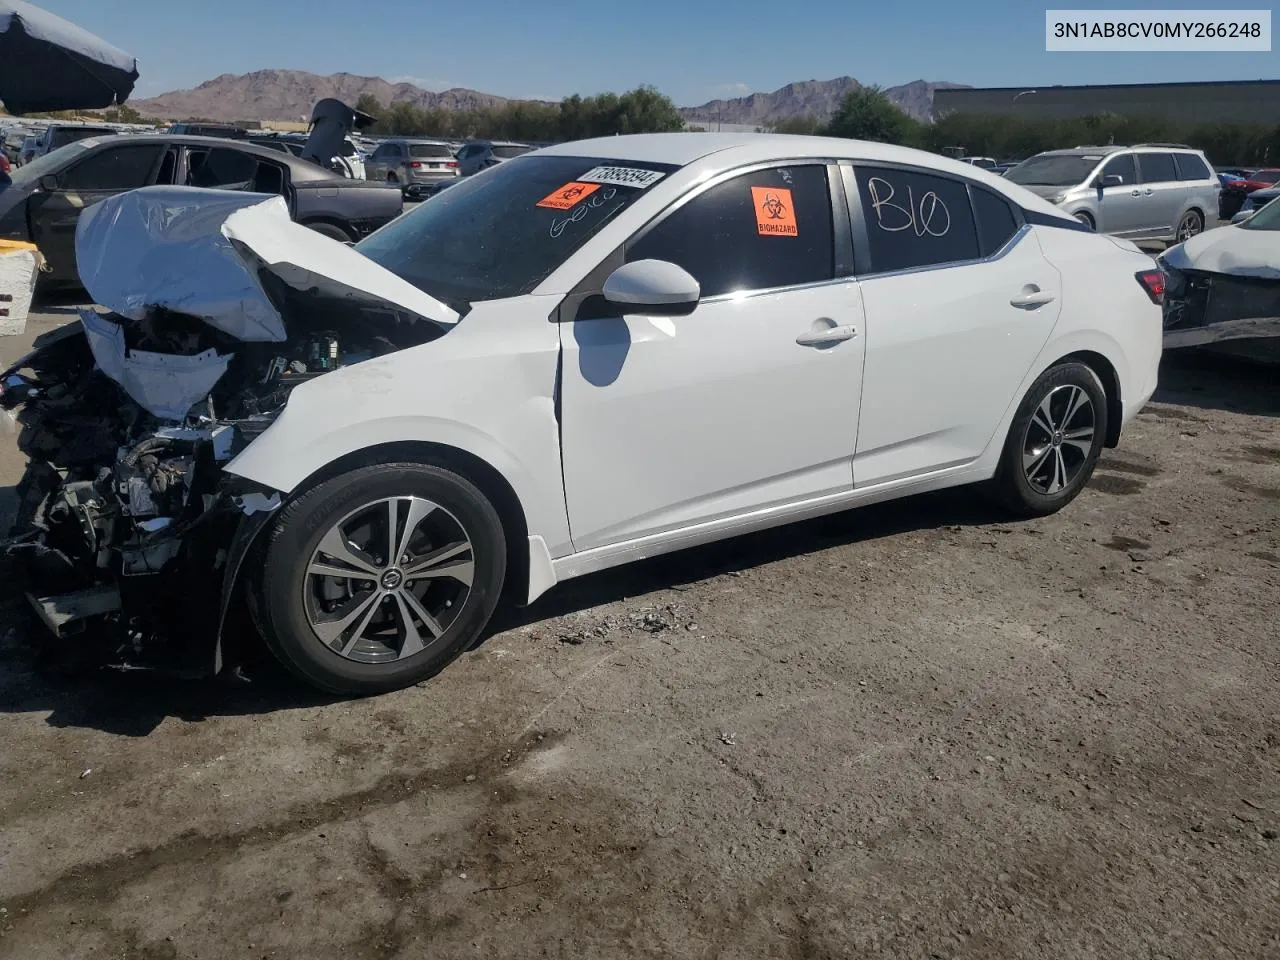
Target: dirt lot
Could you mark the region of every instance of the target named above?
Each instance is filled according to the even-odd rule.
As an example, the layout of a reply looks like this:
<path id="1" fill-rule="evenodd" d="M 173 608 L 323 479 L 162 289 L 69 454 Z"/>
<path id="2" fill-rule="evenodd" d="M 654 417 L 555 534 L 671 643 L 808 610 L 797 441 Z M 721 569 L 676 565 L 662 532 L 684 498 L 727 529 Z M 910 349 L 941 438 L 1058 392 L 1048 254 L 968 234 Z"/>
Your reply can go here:
<path id="1" fill-rule="evenodd" d="M 1159 396 L 1103 461 L 1088 491 L 1060 516 L 1028 523 L 1003 523 L 961 492 L 873 508 L 596 576 L 560 588 L 428 685 L 361 703 L 320 702 L 268 671 L 246 684 L 175 683 L 140 675 L 61 676 L 37 669 L 25 631 L 9 626 L 0 654 L 0 956 L 34 960 L 71 957 L 190 958 L 592 957 L 737 958 L 1272 958 L 1280 957 L 1280 396 L 1273 373 L 1225 361 L 1167 360 Z M 3 483 L 16 480 L 14 453 L 5 452 Z"/>

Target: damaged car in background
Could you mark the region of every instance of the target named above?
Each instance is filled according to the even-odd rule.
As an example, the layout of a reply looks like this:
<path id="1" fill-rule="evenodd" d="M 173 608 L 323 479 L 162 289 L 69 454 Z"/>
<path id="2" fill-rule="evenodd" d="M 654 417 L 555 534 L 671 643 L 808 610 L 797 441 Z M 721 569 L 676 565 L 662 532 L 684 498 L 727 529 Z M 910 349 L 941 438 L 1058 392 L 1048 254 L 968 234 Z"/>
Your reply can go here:
<path id="1" fill-rule="evenodd" d="M 1166 349 L 1266 338 L 1280 337 L 1280 200 L 1275 200 L 1239 223 L 1202 234 L 1165 252 L 1159 260 L 1166 278 L 1163 310 L 1164 344 Z"/>
<path id="2" fill-rule="evenodd" d="M 818 138 L 676 134 L 603 138 L 541 149 L 468 177 L 351 248 L 293 223 L 283 198 L 156 186 L 109 198 L 81 215 L 76 242 L 81 279 L 98 304 L 0 375 L 0 407 L 16 418 L 27 463 L 18 519 L 1 552 L 57 645 L 101 648 L 113 663 L 212 673 L 237 660 L 236 641 L 257 638 L 297 677 L 327 692 L 369 695 L 429 678 L 481 638 L 501 595 L 529 603 L 563 580 L 713 540 L 933 489 L 979 483 L 1016 515 L 1049 515 L 1071 502 L 1154 390 L 1161 348 L 1156 263 L 1128 242 L 1093 233 L 1031 192 L 974 167 L 897 146 Z"/>

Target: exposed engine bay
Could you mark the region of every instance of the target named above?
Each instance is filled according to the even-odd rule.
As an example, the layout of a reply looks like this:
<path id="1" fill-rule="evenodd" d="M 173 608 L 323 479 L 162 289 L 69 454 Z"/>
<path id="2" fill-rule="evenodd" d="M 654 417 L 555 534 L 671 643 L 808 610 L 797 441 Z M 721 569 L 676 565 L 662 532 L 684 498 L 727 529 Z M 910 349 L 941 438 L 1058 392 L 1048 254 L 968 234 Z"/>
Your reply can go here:
<path id="1" fill-rule="evenodd" d="M 373 293 L 361 279 L 335 285 L 318 282 L 329 244 L 342 272 L 359 253 L 311 233 L 312 258 L 305 266 L 265 262 L 249 245 L 231 246 L 285 338 L 248 340 L 232 335 L 229 315 L 186 313 L 120 295 L 133 315 L 93 311 L 36 341 L 34 351 L 0 375 L 0 415 L 19 427 L 18 446 L 28 459 L 16 521 L 1 549 L 40 619 L 59 637 L 90 633 L 115 664 L 160 666 L 198 674 L 217 670 L 221 651 L 217 644 L 236 574 L 254 537 L 281 503 L 278 492 L 254 488 L 222 469 L 271 425 L 298 386 L 335 370 L 434 340 L 449 328 Z M 225 256 L 229 239 L 220 235 L 211 243 Z"/>

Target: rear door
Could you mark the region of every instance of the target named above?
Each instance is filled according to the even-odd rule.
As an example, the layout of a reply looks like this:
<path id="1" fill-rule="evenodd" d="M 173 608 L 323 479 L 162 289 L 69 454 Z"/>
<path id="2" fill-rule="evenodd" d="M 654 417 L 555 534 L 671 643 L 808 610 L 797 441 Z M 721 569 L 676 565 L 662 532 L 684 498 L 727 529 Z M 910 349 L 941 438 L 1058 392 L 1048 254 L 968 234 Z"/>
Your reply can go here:
<path id="1" fill-rule="evenodd" d="M 111 144 L 81 157 L 57 175 L 58 187 L 54 191 L 35 194 L 30 199 L 29 215 L 33 241 L 38 245 L 53 271 L 54 279 L 61 282 L 75 282 L 78 278 L 75 261 L 75 233 L 81 211 L 112 195 L 153 184 L 165 152 L 165 145 L 160 143 Z"/>
<path id="2" fill-rule="evenodd" d="M 1147 226 L 1145 235 L 1155 237 L 1172 235 L 1181 212 L 1187 189 L 1179 180 L 1173 154 L 1167 151 L 1144 151 L 1137 154 L 1142 194 L 1145 205 L 1144 214 Z"/>
<path id="3" fill-rule="evenodd" d="M 1058 319 L 1062 294 L 1060 273 L 1044 259 L 1034 233 L 1022 223 L 1019 211 L 998 194 L 964 179 L 914 167 L 865 166 L 847 169 L 848 194 L 853 200 L 855 255 L 866 315 L 865 369 L 853 475 L 858 488 L 972 463 L 997 441 L 996 430 Z"/>

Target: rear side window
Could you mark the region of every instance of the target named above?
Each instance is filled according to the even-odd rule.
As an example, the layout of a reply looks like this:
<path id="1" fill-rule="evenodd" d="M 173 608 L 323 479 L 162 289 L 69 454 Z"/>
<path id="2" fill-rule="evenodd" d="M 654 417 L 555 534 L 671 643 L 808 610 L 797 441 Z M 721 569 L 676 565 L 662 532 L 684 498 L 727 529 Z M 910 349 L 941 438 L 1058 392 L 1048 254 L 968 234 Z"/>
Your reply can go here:
<path id="1" fill-rule="evenodd" d="M 530 151 L 529 147 L 517 145 L 500 145 L 492 148 L 493 155 L 498 158 L 507 159 L 514 158 Z"/>
<path id="2" fill-rule="evenodd" d="M 822 281 L 834 278 L 834 244 L 831 205 L 825 166 L 818 164 L 772 168 L 740 175 L 703 192 L 676 210 L 627 249 L 627 260 L 658 259 L 676 263 L 698 279 L 703 297 Z"/>
<path id="3" fill-rule="evenodd" d="M 1144 183 L 1156 183 L 1177 181 L 1178 177 L 1172 153 L 1141 153 L 1138 158 L 1140 172 Z"/>
<path id="4" fill-rule="evenodd" d="M 1006 200 L 992 192 L 976 186 L 972 191 L 973 208 L 976 218 L 980 244 L 980 252 L 983 257 L 990 257 L 999 251 L 1011 239 L 1019 227 L 1010 204 Z"/>
<path id="5" fill-rule="evenodd" d="M 65 172 L 60 179 L 60 184 L 64 189 L 79 190 L 128 190 L 146 186 L 151 172 L 160 158 L 162 145 L 110 147 L 84 159 Z"/>
<path id="6" fill-rule="evenodd" d="M 1204 161 L 1198 155 L 1186 153 L 1173 154 L 1179 180 L 1195 180 L 1212 179 L 1213 175 Z"/>
<path id="7" fill-rule="evenodd" d="M 202 157 L 195 149 L 190 153 L 188 185 L 205 188 L 236 189 L 250 189 L 256 174 L 258 165 L 257 158 L 234 149 L 214 148 Z"/>
<path id="8" fill-rule="evenodd" d="M 976 225 L 965 183 L 920 172 L 866 167 L 857 170 L 857 181 L 868 234 L 871 268 L 876 273 L 974 260 L 982 255 Z"/>

